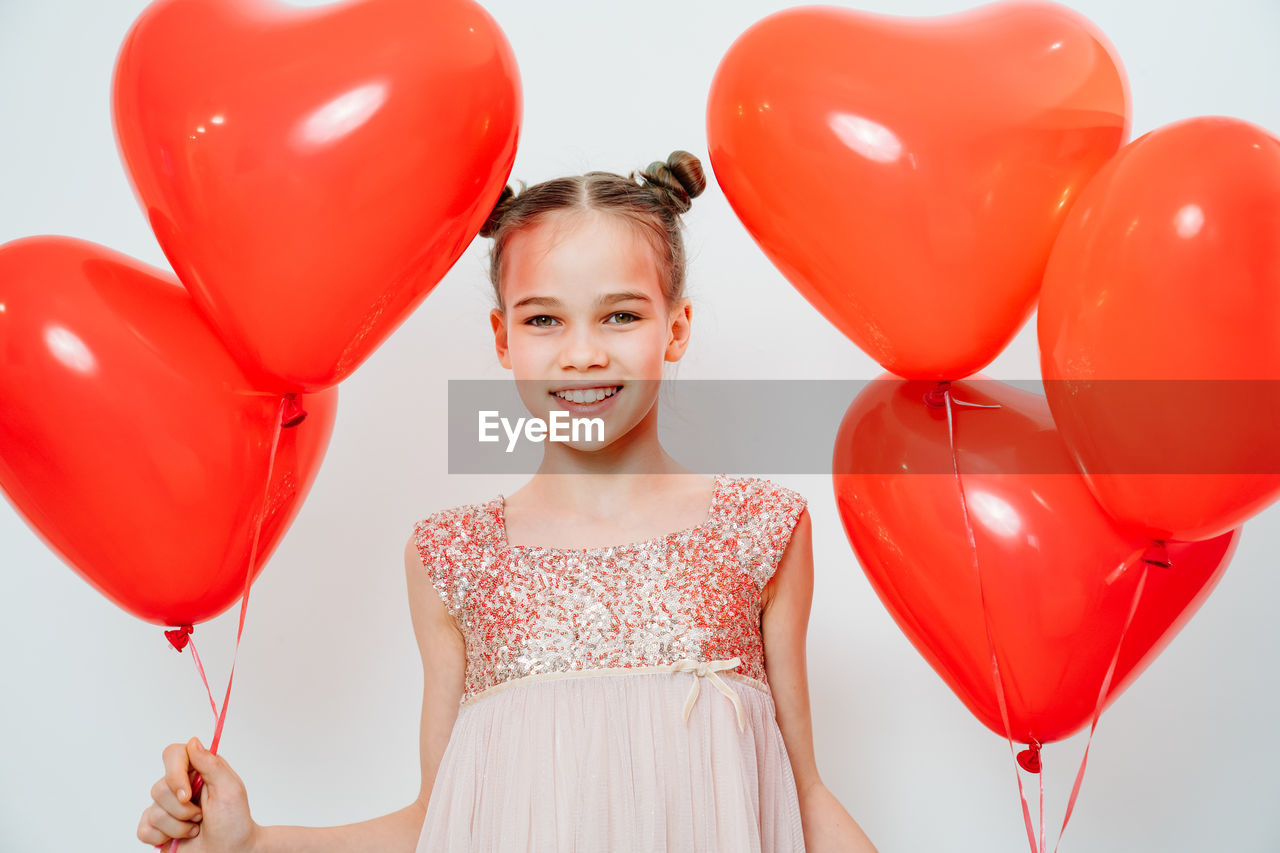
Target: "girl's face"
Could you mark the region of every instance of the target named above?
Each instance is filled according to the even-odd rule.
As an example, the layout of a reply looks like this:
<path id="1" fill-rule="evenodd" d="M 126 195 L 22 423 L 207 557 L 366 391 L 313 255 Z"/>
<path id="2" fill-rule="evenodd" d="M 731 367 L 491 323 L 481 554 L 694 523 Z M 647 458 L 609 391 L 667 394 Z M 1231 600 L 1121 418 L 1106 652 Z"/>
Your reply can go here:
<path id="1" fill-rule="evenodd" d="M 605 446 L 629 432 L 649 414 L 657 397 L 664 361 L 678 361 L 689 344 L 691 308 L 687 297 L 667 307 L 652 246 L 626 222 L 613 215 L 594 212 L 553 213 L 537 225 L 512 235 L 506 247 L 502 286 L 506 313 L 494 308 L 491 318 L 499 361 L 514 374 L 521 399 L 532 415 L 549 421 L 552 412 L 603 419 Z M 602 446 L 597 442 L 568 443 L 581 449 Z M 566 401 L 554 392 L 572 388 Z"/>

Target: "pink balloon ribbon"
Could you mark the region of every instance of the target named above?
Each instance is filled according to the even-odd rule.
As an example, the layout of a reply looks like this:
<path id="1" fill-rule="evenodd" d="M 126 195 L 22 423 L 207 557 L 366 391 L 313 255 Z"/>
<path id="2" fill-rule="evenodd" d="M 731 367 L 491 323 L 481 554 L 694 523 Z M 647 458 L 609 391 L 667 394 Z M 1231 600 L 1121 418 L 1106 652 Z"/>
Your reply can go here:
<path id="1" fill-rule="evenodd" d="M 962 512 L 977 578 L 984 624 L 991 660 L 994 687 L 1011 754 L 1014 759 L 1021 807 L 1028 838 L 1032 853 L 1045 853 L 1044 786 L 1040 755 L 1041 744 L 1034 742 L 1021 753 L 1015 755 L 1008 712 L 986 605 L 976 541 L 958 465 L 958 451 L 955 443 L 952 405 L 991 408 L 998 408 L 999 404 L 979 404 L 955 399 L 949 381 L 939 381 L 938 387 L 925 395 L 925 403 L 935 407 L 941 398 L 946 407 L 949 440 L 957 486 L 960 495 Z M 1130 607 L 1120 633 L 1116 648 L 1098 694 L 1086 747 L 1077 772 L 1054 853 L 1056 853 L 1077 799 L 1085 769 L 1089 749 L 1119 657 L 1120 649 L 1138 605 L 1151 564 L 1168 567 L 1168 560 L 1153 559 L 1144 554 L 1142 573 L 1136 586 Z M 1019 765 L 1039 776 L 1039 846 L 1036 839 Z M 1157 546 L 1163 551 L 1163 543 L 1157 542 Z"/>
<path id="2" fill-rule="evenodd" d="M 279 416 L 274 430 L 267 471 L 262 504 L 256 516 L 255 527 L 241 603 L 235 649 L 223 703 L 220 710 L 214 701 L 204 669 L 190 635 L 195 628 L 189 625 L 164 633 L 171 644 L 179 653 L 189 642 L 193 658 L 207 693 L 216 718 L 215 732 L 208 751 L 216 755 L 224 724 L 239 646 L 244 625 L 253 568 L 261 529 L 264 518 L 279 440 L 282 428 L 297 426 L 307 415 L 297 403 L 295 394 L 282 395 Z M 196 772 L 190 800 L 193 804 L 203 785 L 203 778 Z M 168 853 L 175 853 L 181 838 L 172 838 Z M 164 844 L 157 844 L 155 849 L 163 849 Z"/>

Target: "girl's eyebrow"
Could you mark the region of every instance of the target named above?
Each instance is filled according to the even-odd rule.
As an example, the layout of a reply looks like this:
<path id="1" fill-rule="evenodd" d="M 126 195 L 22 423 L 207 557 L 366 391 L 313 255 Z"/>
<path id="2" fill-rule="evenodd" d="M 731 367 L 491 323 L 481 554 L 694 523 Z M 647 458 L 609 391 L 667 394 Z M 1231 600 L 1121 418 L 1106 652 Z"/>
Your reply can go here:
<path id="1" fill-rule="evenodd" d="M 642 291 L 621 291 L 600 296 L 596 301 L 596 306 L 601 307 L 621 302 L 632 301 L 652 302 L 651 298 Z M 548 296 L 529 296 L 513 304 L 512 311 L 527 305 L 536 305 L 548 307 L 558 307 L 562 304 L 557 298 Z"/>

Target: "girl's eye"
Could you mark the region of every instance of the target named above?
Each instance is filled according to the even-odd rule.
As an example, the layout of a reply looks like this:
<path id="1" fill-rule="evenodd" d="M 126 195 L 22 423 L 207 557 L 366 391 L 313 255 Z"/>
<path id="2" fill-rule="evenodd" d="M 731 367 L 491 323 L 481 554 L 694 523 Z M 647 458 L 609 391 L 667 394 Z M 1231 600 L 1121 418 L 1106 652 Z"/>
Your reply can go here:
<path id="1" fill-rule="evenodd" d="M 625 312 L 616 312 L 610 316 L 611 318 L 620 316 L 634 318 L 633 320 L 626 322 L 634 322 L 634 319 L 639 319 L 638 316 L 632 313 L 623 311 Z"/>
<path id="2" fill-rule="evenodd" d="M 528 319 L 525 324 L 536 326 L 542 326 L 543 324 L 536 322 L 543 319 L 550 320 L 555 319 L 547 315 L 538 315 Z"/>

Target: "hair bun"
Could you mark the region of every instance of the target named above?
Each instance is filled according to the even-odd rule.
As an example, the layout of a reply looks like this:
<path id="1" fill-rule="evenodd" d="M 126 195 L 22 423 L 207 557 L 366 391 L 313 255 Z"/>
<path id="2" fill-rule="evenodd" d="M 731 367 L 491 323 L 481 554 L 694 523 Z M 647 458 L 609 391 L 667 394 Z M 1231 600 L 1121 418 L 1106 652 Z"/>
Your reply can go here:
<path id="1" fill-rule="evenodd" d="M 706 179 L 700 160 L 692 153 L 682 150 L 675 150 L 665 161 L 655 161 L 639 174 L 650 185 L 661 192 L 678 213 L 682 214 L 691 208 L 691 199 L 701 194 L 706 186 Z"/>
<path id="2" fill-rule="evenodd" d="M 490 237 L 498 230 L 506 213 L 511 207 L 516 197 L 516 193 L 509 185 L 505 185 L 489 216 L 480 229 L 479 235 L 483 237 Z"/>

